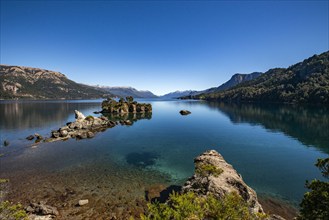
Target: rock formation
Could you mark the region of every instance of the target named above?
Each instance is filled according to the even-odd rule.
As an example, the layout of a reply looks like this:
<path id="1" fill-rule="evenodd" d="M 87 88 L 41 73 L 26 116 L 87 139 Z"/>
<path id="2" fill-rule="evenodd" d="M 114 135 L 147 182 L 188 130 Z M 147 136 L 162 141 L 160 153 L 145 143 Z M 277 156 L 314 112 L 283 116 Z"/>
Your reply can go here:
<path id="1" fill-rule="evenodd" d="M 114 127 L 116 124 L 115 122 L 110 120 L 106 117 L 102 116 L 98 117 L 90 116 L 85 117 L 82 113 L 76 110 L 75 111 L 75 115 L 76 121 L 67 123 L 67 125 L 60 128 L 58 130 L 52 131 L 52 135 L 51 138 L 45 140 L 48 141 L 53 141 L 66 139 L 71 138 L 77 138 L 79 139 L 90 138 L 94 137 L 94 133 L 105 129 L 110 127 Z"/>
<path id="2" fill-rule="evenodd" d="M 191 112 L 187 110 L 181 110 L 180 113 L 182 115 L 186 115 L 191 114 Z"/>
<path id="3" fill-rule="evenodd" d="M 86 117 L 80 111 L 75 110 L 75 122 L 69 122 L 64 126 L 58 129 L 51 132 L 51 137 L 44 140 L 47 142 L 51 142 L 61 140 L 66 140 L 70 138 L 74 138 L 81 139 L 90 138 L 94 137 L 95 133 L 102 131 L 115 126 L 120 123 L 122 125 L 132 125 L 136 121 L 140 119 L 151 119 L 151 114 L 152 108 L 151 104 L 139 103 L 133 101 L 133 97 L 127 97 L 126 100 L 122 99 L 118 102 L 114 100 L 110 99 L 103 101 L 102 105 L 103 109 L 103 115 L 99 117 L 95 117 L 90 115 Z M 36 133 L 35 136 L 31 135 L 26 138 L 29 140 L 33 140 L 36 136 L 36 142 L 40 142 L 42 140 L 42 136 Z"/>
<path id="4" fill-rule="evenodd" d="M 250 210 L 254 213 L 263 213 L 262 207 L 259 203 L 257 197 L 256 192 L 245 183 L 242 178 L 232 166 L 226 162 L 220 154 L 214 150 L 209 150 L 199 156 L 194 160 L 195 166 L 195 173 L 185 184 L 182 189 L 183 192 L 187 192 L 191 191 L 197 194 L 202 196 L 206 196 L 210 194 L 214 194 L 215 198 L 220 199 L 227 194 L 231 192 L 236 192 L 249 204 Z"/>
<path id="5" fill-rule="evenodd" d="M 115 100 L 110 98 L 102 102 L 102 113 L 117 113 L 121 114 L 132 113 L 143 113 L 152 112 L 152 105 L 147 103 L 138 103 L 135 101 L 133 101 L 133 97 L 129 96 L 125 101 L 122 97 L 118 102 Z"/>

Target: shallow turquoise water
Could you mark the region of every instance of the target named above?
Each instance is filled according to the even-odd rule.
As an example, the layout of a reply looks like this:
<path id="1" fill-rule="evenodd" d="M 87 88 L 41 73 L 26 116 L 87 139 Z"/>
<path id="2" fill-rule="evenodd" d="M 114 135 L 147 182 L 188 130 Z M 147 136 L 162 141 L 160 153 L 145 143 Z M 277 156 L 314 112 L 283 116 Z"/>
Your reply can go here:
<path id="1" fill-rule="evenodd" d="M 0 158 L 2 171 L 9 170 L 13 173 L 22 169 L 59 170 L 80 166 L 91 161 L 95 164 L 99 161 L 108 160 L 128 168 L 136 166 L 147 171 L 151 170 L 159 172 L 168 176 L 168 181 L 172 184 L 182 184 L 194 172 L 193 159 L 204 151 L 210 149 L 216 149 L 242 175 L 246 183 L 255 189 L 257 193 L 278 197 L 294 204 L 298 204 L 305 190 L 304 185 L 307 179 L 321 178 L 320 172 L 313 165 L 317 158 L 328 157 L 329 149 L 329 112 L 327 107 L 308 107 L 280 105 L 256 105 L 249 104 L 239 105 L 193 101 L 169 101 L 145 100 L 152 103 L 153 111 L 151 118 L 138 120 L 131 126 L 119 126 L 97 134 L 95 138 L 81 141 L 71 140 L 65 142 L 47 143 L 42 144 L 37 148 L 31 148 L 31 142 L 26 141 L 25 137 L 36 132 L 49 137 L 49 132 L 62 126 L 67 122 L 74 120 L 74 110 L 77 109 L 87 115 L 99 110 L 101 100 L 67 101 L 0 102 L 0 123 L 1 143 L 7 139 L 11 144 L 7 147 L 1 146 L 0 152 L 6 155 Z M 178 114 L 181 109 L 189 110 L 193 113 L 185 117 Z M 14 161 L 20 165 L 8 167 L 7 161 Z M 89 169 L 93 169 L 91 164 Z"/>

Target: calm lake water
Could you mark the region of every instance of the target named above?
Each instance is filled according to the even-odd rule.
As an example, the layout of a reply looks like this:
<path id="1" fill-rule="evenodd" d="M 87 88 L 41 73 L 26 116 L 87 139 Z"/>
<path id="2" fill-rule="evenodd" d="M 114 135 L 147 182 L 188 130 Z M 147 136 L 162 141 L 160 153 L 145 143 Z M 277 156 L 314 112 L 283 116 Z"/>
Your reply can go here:
<path id="1" fill-rule="evenodd" d="M 329 156 L 329 110 L 325 107 L 312 107 L 284 105 L 267 105 L 245 104 L 241 105 L 192 101 L 171 101 L 145 100 L 153 105 L 153 114 L 145 119 L 138 120 L 131 126 L 118 126 L 97 134 L 94 138 L 79 141 L 72 139 L 63 142 L 45 143 L 33 146 L 33 142 L 27 141 L 25 137 L 36 132 L 48 137 L 50 132 L 74 120 L 74 110 L 76 109 L 87 115 L 94 115 L 93 112 L 100 110 L 100 100 L 85 101 L 0 101 L 0 124 L 1 144 L 0 153 L 5 155 L 0 157 L 1 164 L 1 178 L 13 178 L 16 183 L 25 182 L 27 172 L 33 185 L 35 180 L 42 184 L 42 173 L 55 173 L 61 181 L 68 184 L 83 172 L 89 179 L 96 179 L 101 176 L 105 186 L 112 185 L 111 190 L 117 190 L 123 185 L 131 185 L 136 188 L 142 187 L 143 182 L 153 183 L 182 184 L 194 171 L 193 159 L 206 150 L 215 149 L 241 174 L 245 182 L 253 188 L 260 195 L 275 197 L 297 205 L 305 191 L 305 180 L 321 179 L 320 173 L 314 166 L 316 159 Z M 118 175 L 116 186 L 113 179 L 108 184 L 105 173 L 110 171 L 111 176 Z M 189 110 L 193 113 L 185 117 L 178 114 L 181 109 Z M 4 140 L 9 140 L 9 146 L 3 146 Z M 74 172 L 78 169 L 84 169 L 80 172 Z M 28 185 L 20 186 L 28 189 Z M 89 184 L 87 179 L 83 184 Z"/>

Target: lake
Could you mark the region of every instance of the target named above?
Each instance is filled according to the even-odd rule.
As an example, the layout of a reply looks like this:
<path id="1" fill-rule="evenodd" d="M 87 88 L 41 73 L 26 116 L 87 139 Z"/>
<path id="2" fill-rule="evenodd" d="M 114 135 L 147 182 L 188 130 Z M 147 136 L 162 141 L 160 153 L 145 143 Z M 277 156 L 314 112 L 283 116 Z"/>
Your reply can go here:
<path id="1" fill-rule="evenodd" d="M 260 197 L 269 197 L 284 201 L 297 207 L 305 191 L 305 180 L 322 179 L 320 172 L 314 165 L 316 159 L 328 157 L 329 151 L 329 107 L 268 104 L 229 104 L 198 101 L 180 101 L 142 100 L 153 105 L 153 114 L 134 122 L 132 126 L 117 126 L 96 134 L 94 138 L 81 140 L 72 139 L 65 141 L 35 144 L 25 139 L 30 134 L 38 133 L 45 137 L 50 135 L 51 130 L 55 130 L 73 120 L 75 108 L 86 115 L 96 115 L 92 113 L 101 109 L 101 100 L 80 100 L 78 101 L 0 101 L 0 122 L 1 146 L 0 151 L 1 171 L 0 178 L 8 178 L 11 182 L 6 196 L 11 200 L 24 203 L 43 200 L 58 207 L 66 216 L 78 216 L 83 212 L 84 216 L 95 217 L 103 215 L 110 209 L 119 215 L 125 212 L 136 213 L 144 208 L 142 203 L 146 190 L 150 193 L 170 185 L 182 185 L 194 172 L 193 159 L 204 151 L 211 149 L 217 150 L 242 176 L 245 182 L 254 189 Z M 95 205 L 92 212 L 83 207 L 80 211 L 69 209 L 77 200 L 87 198 Z M 193 113 L 184 117 L 178 114 L 183 108 Z M 9 141 L 9 146 L 4 146 L 4 140 Z M 127 208 L 134 206 L 134 211 Z"/>

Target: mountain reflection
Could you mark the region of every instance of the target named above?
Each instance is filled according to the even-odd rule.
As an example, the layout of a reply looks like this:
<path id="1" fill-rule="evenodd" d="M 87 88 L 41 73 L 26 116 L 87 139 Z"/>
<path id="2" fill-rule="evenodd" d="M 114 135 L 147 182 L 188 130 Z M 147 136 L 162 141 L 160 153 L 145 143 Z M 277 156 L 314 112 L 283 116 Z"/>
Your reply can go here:
<path id="1" fill-rule="evenodd" d="M 152 117 L 152 112 L 149 112 L 145 113 L 127 113 L 123 114 L 113 113 L 103 113 L 103 115 L 107 117 L 109 120 L 116 121 L 124 121 L 128 120 L 132 122 L 136 122 L 137 120 L 146 119 L 150 120 Z"/>
<path id="2" fill-rule="evenodd" d="M 74 110 L 76 109 L 84 113 L 92 111 L 94 109 L 96 110 L 100 108 L 100 103 L 83 103 L 61 102 L 35 102 L 14 102 L 0 103 L 0 119 L 1 117 L 0 128 L 1 130 L 22 129 L 41 127 L 48 126 L 54 124 L 60 125 L 67 122 L 68 118 L 74 114 Z"/>
<path id="3" fill-rule="evenodd" d="M 305 145 L 316 147 L 329 154 L 329 108 L 326 106 L 308 106 L 290 105 L 268 104 L 253 104 L 247 103 L 241 104 L 237 104 L 213 102 L 201 102 L 212 109 L 216 109 L 228 116 L 232 123 L 247 123 L 253 125 L 260 125 L 269 130 L 282 132 L 287 135 L 297 139 Z"/>

